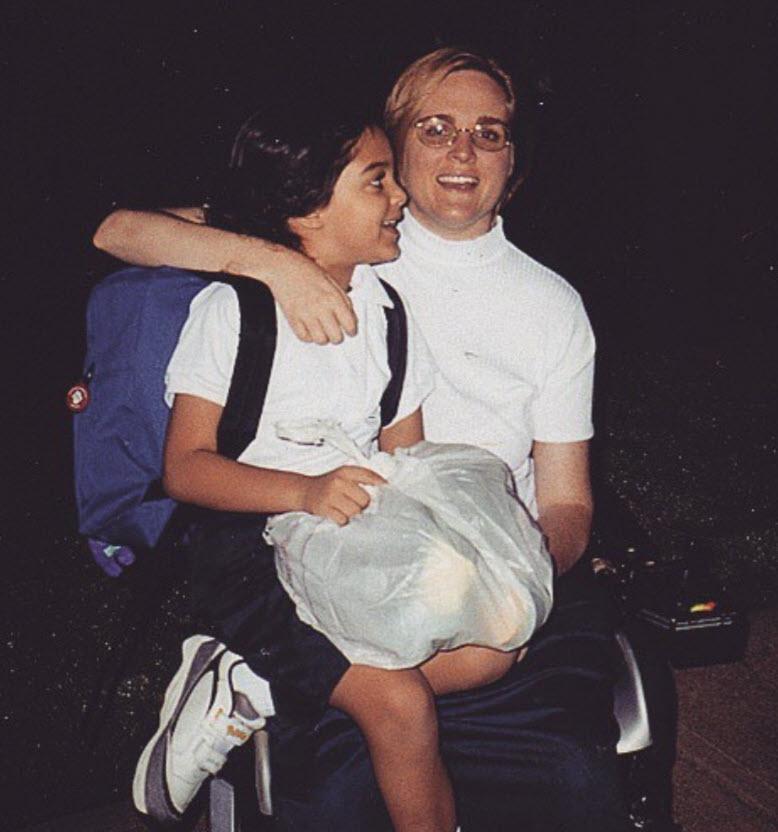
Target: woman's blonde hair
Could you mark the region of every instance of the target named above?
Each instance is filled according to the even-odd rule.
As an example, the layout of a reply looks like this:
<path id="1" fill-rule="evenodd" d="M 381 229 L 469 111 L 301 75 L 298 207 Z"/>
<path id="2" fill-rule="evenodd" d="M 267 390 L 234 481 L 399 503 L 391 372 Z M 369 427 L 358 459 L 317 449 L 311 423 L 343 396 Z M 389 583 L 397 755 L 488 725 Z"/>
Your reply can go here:
<path id="1" fill-rule="evenodd" d="M 494 80 L 504 92 L 510 120 L 514 117 L 516 97 L 511 77 L 492 59 L 455 47 L 444 47 L 422 56 L 407 67 L 396 81 L 387 99 L 384 111 L 385 128 L 396 150 L 400 151 L 411 122 L 419 113 L 419 108 L 424 97 L 436 86 L 452 73 L 468 70 L 480 72 Z"/>

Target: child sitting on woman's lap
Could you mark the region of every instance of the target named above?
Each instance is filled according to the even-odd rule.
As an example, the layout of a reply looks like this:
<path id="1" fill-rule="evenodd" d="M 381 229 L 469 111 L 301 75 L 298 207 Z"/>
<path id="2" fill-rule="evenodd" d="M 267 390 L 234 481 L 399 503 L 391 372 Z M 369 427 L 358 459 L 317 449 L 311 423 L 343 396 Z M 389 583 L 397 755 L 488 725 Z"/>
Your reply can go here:
<path id="1" fill-rule="evenodd" d="M 168 370 L 167 389 L 173 408 L 165 451 L 165 485 L 171 497 L 212 510 L 194 531 L 191 551 L 195 604 L 214 622 L 229 651 L 215 650 L 211 640 L 190 641 L 181 670 L 171 686 L 160 728 L 138 764 L 134 791 L 137 808 L 155 815 L 166 815 L 148 796 L 166 790 L 171 800 L 167 815 L 182 814 L 206 777 L 220 765 L 229 746 L 212 739 L 212 760 L 204 764 L 193 746 L 210 741 L 194 733 L 175 747 L 173 717 L 195 712 L 196 682 L 210 672 L 217 686 L 231 685 L 228 696 L 218 689 L 208 701 L 229 702 L 225 718 L 234 722 L 231 735 L 251 733 L 259 714 L 273 712 L 269 692 L 255 674 L 269 682 L 278 711 L 315 718 L 329 703 L 351 715 L 365 735 L 380 788 L 395 830 L 450 832 L 457 826 L 452 788 L 439 752 L 434 697 L 438 694 L 479 686 L 502 676 L 516 659 L 515 653 L 470 646 L 439 653 L 418 667 L 397 671 L 352 664 L 321 634 L 300 622 L 275 573 L 273 551 L 261 538 L 267 515 L 300 510 L 345 524 L 366 508 L 371 499 L 365 487 L 383 483 L 375 472 L 349 463 L 336 448 L 294 445 L 275 436 L 275 422 L 311 418 L 336 420 L 365 453 L 413 445 L 423 438 L 420 405 L 433 386 L 434 366 L 409 316 L 407 369 L 398 411 L 390 425 L 380 426 L 380 401 L 389 378 L 384 307 L 393 302 L 373 271 L 357 265 L 388 261 L 399 255 L 397 228 L 406 195 L 394 179 L 392 150 L 376 119 L 343 118 L 331 109 L 323 115 L 288 105 L 285 111 L 253 117 L 243 126 L 234 145 L 231 165 L 204 215 L 208 224 L 298 247 L 319 264 L 350 296 L 360 325 L 357 336 L 327 347 L 300 342 L 279 314 L 276 352 L 257 436 L 236 462 L 217 454 L 216 436 L 237 349 L 239 314 L 235 293 L 227 284 L 211 284 L 196 297 Z M 161 772 L 150 763 L 152 745 L 171 735 L 169 758 Z M 165 790 L 150 780 L 165 776 Z"/>

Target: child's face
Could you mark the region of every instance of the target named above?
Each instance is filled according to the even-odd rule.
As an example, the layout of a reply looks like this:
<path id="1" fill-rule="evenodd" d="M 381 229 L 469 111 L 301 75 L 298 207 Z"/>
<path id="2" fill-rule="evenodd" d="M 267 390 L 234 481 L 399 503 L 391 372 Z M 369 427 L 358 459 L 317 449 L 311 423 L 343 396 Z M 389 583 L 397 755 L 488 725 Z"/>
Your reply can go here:
<path id="1" fill-rule="evenodd" d="M 317 234 L 315 260 L 333 274 L 361 263 L 377 263 L 395 259 L 399 253 L 398 243 L 399 233 L 395 227 L 402 214 L 402 207 L 406 201 L 406 194 L 394 179 L 392 151 L 383 130 L 369 129 L 360 138 L 355 148 L 354 156 L 338 178 L 330 202 L 317 212 L 320 225 Z"/>

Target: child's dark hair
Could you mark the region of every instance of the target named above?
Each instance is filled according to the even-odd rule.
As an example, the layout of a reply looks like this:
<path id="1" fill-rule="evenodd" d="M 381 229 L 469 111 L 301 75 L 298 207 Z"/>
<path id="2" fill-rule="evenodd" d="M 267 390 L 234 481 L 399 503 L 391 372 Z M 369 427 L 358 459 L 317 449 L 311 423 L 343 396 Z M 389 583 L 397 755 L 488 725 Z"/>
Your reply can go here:
<path id="1" fill-rule="evenodd" d="M 233 144 L 229 166 L 218 175 L 205 209 L 206 222 L 210 225 L 231 231 L 258 237 L 290 247 L 300 249 L 300 238 L 289 229 L 287 220 L 292 217 L 302 217 L 327 204 L 331 198 L 336 181 L 353 156 L 355 146 L 366 129 L 379 127 L 381 123 L 379 113 L 353 100 L 339 106 L 326 99 L 308 104 L 293 98 L 285 101 L 283 106 L 269 106 L 252 115 L 241 127 Z"/>

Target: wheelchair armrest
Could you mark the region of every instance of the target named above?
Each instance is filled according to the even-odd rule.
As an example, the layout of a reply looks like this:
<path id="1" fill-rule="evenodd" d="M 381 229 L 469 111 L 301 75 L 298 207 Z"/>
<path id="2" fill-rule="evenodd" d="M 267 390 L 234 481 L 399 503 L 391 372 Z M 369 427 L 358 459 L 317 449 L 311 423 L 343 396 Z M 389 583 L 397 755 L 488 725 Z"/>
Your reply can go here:
<path id="1" fill-rule="evenodd" d="M 267 730 L 263 729 L 254 733 L 255 765 L 255 787 L 260 814 L 267 816 L 272 816 L 273 812 L 271 797 L 271 774 L 269 740 Z"/>
<path id="2" fill-rule="evenodd" d="M 614 714 L 620 729 L 620 736 L 617 746 L 617 753 L 622 754 L 634 753 L 650 746 L 652 742 L 647 703 L 641 676 L 636 657 L 624 632 L 617 631 L 615 637 L 623 658 L 623 667 L 614 687 Z"/>

